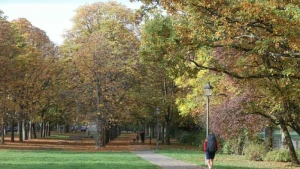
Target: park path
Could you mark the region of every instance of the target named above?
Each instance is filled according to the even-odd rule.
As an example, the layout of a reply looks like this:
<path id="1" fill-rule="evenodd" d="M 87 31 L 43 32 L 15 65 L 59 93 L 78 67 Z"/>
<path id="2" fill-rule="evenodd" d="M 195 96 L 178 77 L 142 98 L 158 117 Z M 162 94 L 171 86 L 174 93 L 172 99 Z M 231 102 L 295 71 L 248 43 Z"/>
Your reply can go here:
<path id="1" fill-rule="evenodd" d="M 205 169 L 202 167 L 198 166 L 194 164 L 190 164 L 182 161 L 171 158 L 160 154 L 155 153 L 149 150 L 146 150 L 142 151 L 133 151 L 133 153 L 142 158 L 152 163 L 161 167 L 163 168 L 161 169 Z"/>
<path id="2" fill-rule="evenodd" d="M 153 164 L 159 166 L 163 169 L 203 169 L 205 168 L 195 165 L 197 164 L 192 164 L 182 161 L 163 155 L 155 153 L 150 150 L 155 148 L 155 139 L 154 139 L 152 144 L 149 144 L 149 140 L 145 140 L 145 144 L 143 144 L 139 142 L 133 142 L 133 138 L 135 138 L 136 133 L 131 133 L 133 134 L 125 134 L 126 136 L 121 139 L 124 143 L 124 141 L 130 144 L 131 149 L 133 154 L 135 154 L 143 159 L 148 161 Z M 114 140 L 112 142 L 108 144 L 114 144 Z M 118 139 L 119 138 L 115 139 L 120 141 L 120 138 Z"/>

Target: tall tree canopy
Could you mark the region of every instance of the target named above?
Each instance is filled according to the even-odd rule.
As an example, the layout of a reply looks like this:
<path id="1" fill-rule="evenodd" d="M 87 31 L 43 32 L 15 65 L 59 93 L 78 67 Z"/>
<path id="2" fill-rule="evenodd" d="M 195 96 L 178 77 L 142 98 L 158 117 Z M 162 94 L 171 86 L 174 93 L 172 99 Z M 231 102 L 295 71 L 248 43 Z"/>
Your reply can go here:
<path id="1" fill-rule="evenodd" d="M 8 22 L 2 11 L 0 13 L 0 33 L 1 35 L 0 40 L 1 52 L 0 50 L 1 70 L 1 74 L 2 78 L 1 82 L 1 101 L 4 112 L 2 112 L 6 115 L 5 119 L 5 123 L 12 123 L 9 125 L 14 126 L 14 121 L 18 121 L 20 123 L 19 128 L 21 132 L 19 136 L 21 141 L 28 138 L 28 128 L 32 130 L 31 125 L 38 121 L 40 118 L 41 105 L 46 105 L 43 101 L 48 95 L 44 93 L 49 90 L 51 85 L 54 80 L 55 65 L 56 59 L 56 48 L 52 42 L 49 39 L 44 31 L 34 26 L 26 19 L 22 18 Z M 28 125 L 30 127 L 24 127 Z"/>
<path id="2" fill-rule="evenodd" d="M 77 88 L 81 88 L 79 95 L 86 98 L 86 103 L 81 103 L 92 107 L 90 114 L 91 119 L 96 119 L 95 123 L 101 125 L 100 129 L 103 135 L 104 130 L 109 129 L 110 125 L 116 121 L 116 116 L 119 119 L 128 117 L 128 108 L 119 103 L 125 102 L 122 98 L 126 92 L 131 86 L 129 79 L 137 62 L 136 56 L 139 44 L 138 37 L 138 25 L 139 21 L 135 18 L 134 12 L 122 5 L 115 2 L 99 2 L 79 7 L 73 19 L 74 26 L 70 29 L 66 35 L 66 41 L 62 48 L 64 56 L 71 60 L 70 65 L 74 73 L 71 80 L 75 80 Z"/>
<path id="3" fill-rule="evenodd" d="M 178 33 L 179 37 L 176 42 L 179 45 L 184 46 L 180 52 L 181 57 L 193 64 L 192 68 L 197 67 L 199 71 L 208 70 L 211 77 L 216 77 L 213 84 L 218 87 L 217 91 L 221 93 L 229 94 L 228 89 L 235 92 L 229 96 L 232 100 L 243 99 L 245 103 L 241 102 L 230 108 L 248 114 L 255 114 L 270 120 L 275 124 L 280 126 L 286 136 L 285 138 L 293 158 L 293 163 L 299 163 L 295 155 L 293 146 L 288 132 L 286 127 L 288 126 L 294 129 L 299 135 L 299 104 L 297 104 L 299 97 L 299 81 L 300 77 L 299 70 L 300 49 L 299 30 L 300 23 L 299 16 L 299 1 L 231 1 L 223 0 L 209 1 L 203 0 L 199 1 L 189 0 L 184 1 L 174 0 L 158 0 L 154 1 L 144 0 L 140 0 L 146 4 L 145 9 L 149 9 L 155 6 L 160 6 L 166 11 L 167 15 L 171 16 L 174 23 L 174 27 Z M 224 86 L 228 80 L 234 82 L 232 86 Z M 168 60 L 174 60 L 178 55 L 173 57 L 169 57 Z M 177 48 L 173 47 L 170 51 L 175 52 Z M 228 112 L 224 106 L 223 109 L 217 110 Z"/>

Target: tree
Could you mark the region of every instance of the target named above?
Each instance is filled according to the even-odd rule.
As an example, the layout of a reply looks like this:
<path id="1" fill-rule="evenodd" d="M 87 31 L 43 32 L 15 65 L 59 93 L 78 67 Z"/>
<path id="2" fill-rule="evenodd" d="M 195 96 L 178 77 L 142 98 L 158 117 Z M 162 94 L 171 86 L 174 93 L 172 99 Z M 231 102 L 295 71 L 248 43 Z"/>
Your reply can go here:
<path id="1" fill-rule="evenodd" d="M 27 20 L 23 18 L 11 22 L 15 25 L 23 39 L 26 45 L 23 50 L 22 54 L 16 57 L 13 71 L 15 74 L 12 85 L 12 90 L 11 94 L 14 100 L 18 104 L 18 108 L 15 110 L 18 114 L 20 122 L 19 129 L 22 133 L 20 135 L 20 141 L 26 139 L 31 138 L 32 132 L 32 124 L 34 125 L 33 119 L 35 119 L 36 111 L 40 110 L 37 106 L 39 101 L 41 101 L 41 97 L 43 94 L 49 87 L 52 81 L 53 77 L 56 50 L 54 44 L 50 41 L 45 32 L 34 26 Z M 27 131 L 27 125 L 29 125 L 29 131 Z"/>
<path id="2" fill-rule="evenodd" d="M 124 108 L 115 106 L 121 101 L 122 96 L 129 87 L 126 77 L 127 73 L 136 62 L 136 53 L 139 42 L 137 37 L 136 24 L 137 21 L 134 17 L 133 11 L 115 2 L 104 3 L 100 2 L 80 7 L 77 11 L 73 19 L 74 25 L 72 29 L 68 32 L 64 47 L 67 57 L 71 58 L 75 66 L 78 73 L 77 79 L 81 81 L 85 87 L 85 91 L 90 94 L 92 102 L 88 105 L 93 108 L 90 113 L 92 118 L 96 119 L 95 123 L 98 125 L 97 130 L 101 130 L 101 134 L 96 136 L 96 148 L 99 148 L 99 140 L 101 140 L 100 146 L 105 146 L 105 131 L 109 129 L 111 121 L 114 121 L 113 117 L 119 117 Z"/>
<path id="3" fill-rule="evenodd" d="M 23 52 L 24 42 L 18 31 L 13 24 L 7 21 L 5 16 L 3 16 L 3 12 L 0 10 L 0 35 L 1 33 L 0 40 L 0 49 L 1 47 L 0 56 L 0 73 L 1 77 L 0 86 L 0 94 L 1 92 L 0 103 L 2 112 L 1 113 L 1 119 L 2 129 L 1 133 L 2 137 L 1 138 L 1 142 L 4 143 L 4 124 L 7 118 L 12 117 L 13 112 L 15 107 L 12 96 L 12 92 L 13 88 L 12 86 L 13 80 L 15 76 L 14 67 L 16 63 L 16 58 Z"/>
<path id="4" fill-rule="evenodd" d="M 170 17 L 166 17 L 162 15 L 158 14 L 155 13 L 148 18 L 152 18 L 146 20 L 142 30 L 142 34 L 141 45 L 139 53 L 140 59 L 145 66 L 150 68 L 149 72 L 147 76 L 154 80 L 149 80 L 156 88 L 156 90 L 150 90 L 147 92 L 157 92 L 156 94 L 152 94 L 156 100 L 151 99 L 153 103 L 160 107 L 164 116 L 164 122 L 166 129 L 166 140 L 167 144 L 170 144 L 170 128 L 173 121 L 173 117 L 176 112 L 177 114 L 177 109 L 175 105 L 176 94 L 178 89 L 174 81 L 175 79 L 184 69 L 180 66 L 182 59 L 179 55 L 180 55 L 181 47 L 177 45 L 178 35 L 176 31 L 173 26 L 173 22 Z M 145 98 L 145 100 L 150 101 L 150 100 Z"/>
<path id="5" fill-rule="evenodd" d="M 248 114 L 255 113 L 270 120 L 275 124 L 280 125 L 286 134 L 286 138 L 292 158 L 293 164 L 300 164 L 295 155 L 295 151 L 288 133 L 287 126 L 292 128 L 299 133 L 298 125 L 298 108 L 295 103 L 298 98 L 299 92 L 290 86 L 299 86 L 299 46 L 300 40 L 296 37 L 300 34 L 298 30 L 299 24 L 299 2 L 293 1 L 288 2 L 268 1 L 227 1 L 223 0 L 211 1 L 192 1 L 194 0 L 180 1 L 174 0 L 168 1 L 164 0 L 154 1 L 143 0 L 144 3 L 155 6 L 160 5 L 169 14 L 177 20 L 176 29 L 180 35 L 178 42 L 186 48 L 182 55 L 200 70 L 209 70 L 217 75 L 221 73 L 239 80 L 238 84 L 244 84 L 245 92 L 254 86 L 254 90 L 250 97 L 251 103 L 242 105 L 241 109 Z"/>

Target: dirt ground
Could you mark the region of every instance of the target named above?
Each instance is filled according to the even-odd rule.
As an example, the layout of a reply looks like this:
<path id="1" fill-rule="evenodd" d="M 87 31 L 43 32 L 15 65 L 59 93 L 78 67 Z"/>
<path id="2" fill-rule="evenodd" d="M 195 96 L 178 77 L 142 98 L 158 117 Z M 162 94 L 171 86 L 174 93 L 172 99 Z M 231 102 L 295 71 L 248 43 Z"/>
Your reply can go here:
<path id="1" fill-rule="evenodd" d="M 86 137 L 84 132 L 77 131 L 79 132 L 73 132 L 65 134 L 68 137 L 61 139 L 54 137 L 55 133 L 53 133 L 52 137 L 48 138 L 41 138 L 29 140 L 26 140 L 22 142 L 18 142 L 18 137 L 15 137 L 15 141 L 11 142 L 9 136 L 5 137 L 4 145 L 0 143 L 0 149 L 5 149 L 28 150 L 47 150 L 51 149 L 56 150 L 81 151 L 129 151 L 148 150 L 156 148 L 156 144 L 155 139 L 152 138 L 151 143 L 149 138 L 146 138 L 145 143 L 137 142 L 133 140 L 137 133 L 122 133 L 120 136 L 113 140 L 104 147 L 100 147 L 97 149 L 95 149 L 95 139 Z M 165 149 L 172 148 L 176 148 L 195 149 L 195 147 L 184 145 L 180 145 L 173 140 L 171 145 L 165 145 L 160 143 L 158 148 Z"/>

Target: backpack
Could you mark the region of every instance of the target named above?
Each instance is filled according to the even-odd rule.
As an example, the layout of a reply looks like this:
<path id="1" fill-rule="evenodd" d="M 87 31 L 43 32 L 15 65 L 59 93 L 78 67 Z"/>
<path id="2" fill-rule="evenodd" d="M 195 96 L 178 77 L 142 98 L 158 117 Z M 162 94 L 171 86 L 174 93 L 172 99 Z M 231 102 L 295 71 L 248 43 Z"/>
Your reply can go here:
<path id="1" fill-rule="evenodd" d="M 209 134 L 207 138 L 207 144 L 206 151 L 210 153 L 215 153 L 217 151 L 216 146 L 216 138 L 214 134 Z"/>

